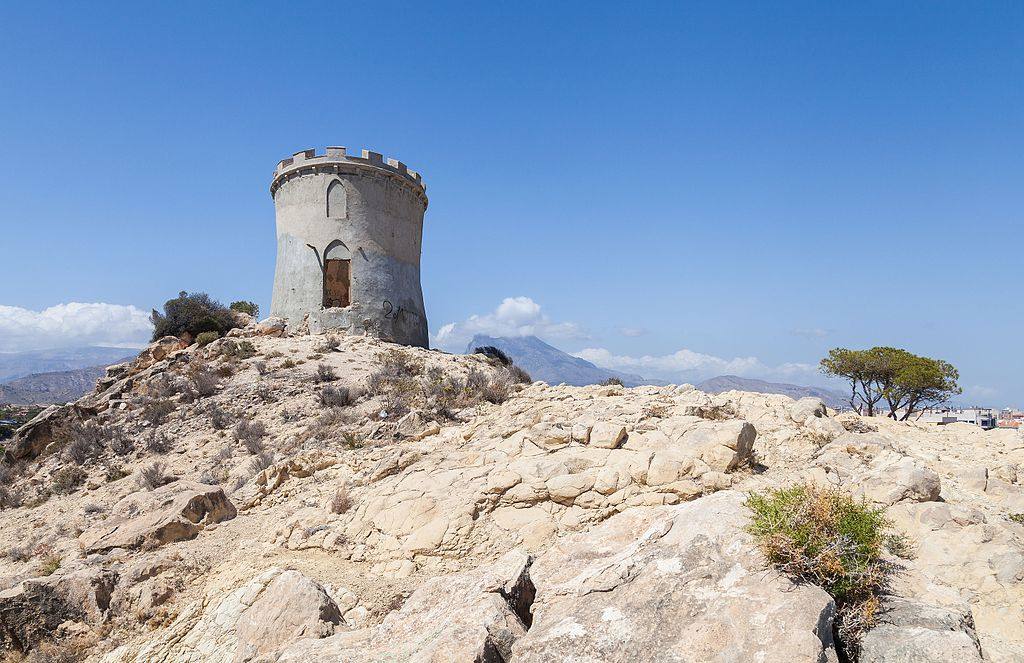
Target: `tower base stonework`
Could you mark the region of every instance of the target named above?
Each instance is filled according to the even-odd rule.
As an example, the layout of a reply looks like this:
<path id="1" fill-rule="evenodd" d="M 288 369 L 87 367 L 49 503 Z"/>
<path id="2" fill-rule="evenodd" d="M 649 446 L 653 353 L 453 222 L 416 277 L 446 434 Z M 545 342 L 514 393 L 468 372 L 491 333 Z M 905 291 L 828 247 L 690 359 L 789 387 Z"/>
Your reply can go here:
<path id="1" fill-rule="evenodd" d="M 428 203 L 421 176 L 398 161 L 364 150 L 359 157 L 348 155 L 343 147 L 329 147 L 322 156 L 308 149 L 278 163 L 270 189 L 275 205 L 277 229 L 277 258 L 271 315 L 283 317 L 292 325 L 307 324 L 311 333 L 333 332 L 374 336 L 391 342 L 428 347 L 428 331 L 420 281 L 420 263 L 423 216 Z"/>

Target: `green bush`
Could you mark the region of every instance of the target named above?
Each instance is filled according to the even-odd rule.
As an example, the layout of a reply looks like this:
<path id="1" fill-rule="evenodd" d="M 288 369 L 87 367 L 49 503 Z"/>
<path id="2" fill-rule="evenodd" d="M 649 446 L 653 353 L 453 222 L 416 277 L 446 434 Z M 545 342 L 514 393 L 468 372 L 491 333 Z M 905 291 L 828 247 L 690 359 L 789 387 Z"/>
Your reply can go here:
<path id="1" fill-rule="evenodd" d="M 249 301 L 236 301 L 231 303 L 229 307 L 231 310 L 247 314 L 254 318 L 258 318 L 259 314 L 259 307 L 256 303 Z"/>
<path id="2" fill-rule="evenodd" d="M 837 640 L 851 658 L 855 657 L 860 635 L 876 623 L 880 594 L 887 589 L 898 566 L 886 557 L 886 552 L 906 557 L 908 549 L 906 538 L 894 532 L 882 509 L 874 507 L 837 490 L 801 485 L 748 495 L 746 505 L 753 513 L 747 529 L 756 539 L 763 554 L 774 567 L 797 579 L 819 585 L 832 596 L 837 605 L 836 628 Z"/>
<path id="3" fill-rule="evenodd" d="M 153 340 L 168 336 L 180 336 L 187 333 L 194 337 L 204 332 L 218 332 L 221 336 L 231 329 L 238 326 L 231 310 L 205 293 L 189 293 L 181 291 L 178 297 L 167 301 L 164 305 L 164 313 L 152 310 L 151 317 L 154 327 Z"/>
<path id="4" fill-rule="evenodd" d="M 216 331 L 206 331 L 198 334 L 195 338 L 196 343 L 201 347 L 205 346 L 220 338 L 220 333 Z"/>

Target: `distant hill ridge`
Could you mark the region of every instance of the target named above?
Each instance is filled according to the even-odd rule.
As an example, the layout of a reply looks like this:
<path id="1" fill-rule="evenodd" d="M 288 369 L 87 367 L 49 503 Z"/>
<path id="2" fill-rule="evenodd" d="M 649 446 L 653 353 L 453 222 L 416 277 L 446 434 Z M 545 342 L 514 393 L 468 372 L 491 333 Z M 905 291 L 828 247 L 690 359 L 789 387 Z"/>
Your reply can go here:
<path id="1" fill-rule="evenodd" d="M 627 387 L 643 385 L 665 385 L 664 381 L 650 380 L 638 375 L 625 373 L 599 367 L 588 361 L 564 352 L 546 343 L 535 336 L 511 337 L 494 337 L 476 334 L 467 346 L 466 352 L 471 354 L 476 347 L 487 346 L 494 346 L 506 353 L 516 364 L 528 372 L 533 379 L 555 385 L 563 383 L 576 386 L 599 384 L 610 378 L 617 378 Z"/>
<path id="2" fill-rule="evenodd" d="M 82 347 L 12 352 L 0 352 L 0 383 L 35 374 L 69 371 L 100 366 L 107 366 L 123 361 L 126 356 L 134 356 L 137 350 L 104 346 L 86 346 Z"/>
<path id="3" fill-rule="evenodd" d="M 804 386 L 786 383 L 777 383 L 751 378 L 745 378 L 733 375 L 725 375 L 711 378 L 694 386 L 700 390 L 709 393 L 720 393 L 732 390 L 762 393 L 782 394 L 795 399 L 806 397 L 815 397 L 821 399 L 827 406 L 837 409 L 849 409 L 849 404 L 845 394 L 839 391 L 818 387 Z"/>
<path id="4" fill-rule="evenodd" d="M 77 367 L 66 370 L 32 372 L 26 375 L 22 374 L 15 377 L 0 378 L 0 404 L 27 405 L 60 404 L 76 400 L 94 389 L 98 379 L 104 376 L 107 366 L 131 360 L 135 355 L 125 356 L 130 350 L 110 348 L 90 348 L 77 351 L 73 350 L 50 353 L 28 353 L 7 356 L 18 360 L 8 362 L 8 368 L 32 366 L 35 360 L 45 367 L 52 364 L 73 364 L 83 361 L 96 361 L 98 357 L 102 364 Z"/>
<path id="5" fill-rule="evenodd" d="M 563 383 L 576 386 L 599 384 L 610 378 L 618 378 L 627 387 L 646 385 L 664 385 L 668 382 L 599 367 L 593 363 L 560 350 L 534 336 L 512 337 L 495 337 L 476 334 L 467 346 L 466 353 L 472 353 L 475 348 L 488 345 L 496 347 L 504 352 L 519 366 L 525 369 L 533 378 L 553 385 Z M 809 396 L 819 398 L 830 407 L 843 410 L 848 407 L 846 396 L 841 392 L 825 388 L 773 382 L 730 375 L 712 377 L 694 386 L 708 393 L 720 393 L 732 390 L 760 393 L 782 394 L 797 399 Z"/>

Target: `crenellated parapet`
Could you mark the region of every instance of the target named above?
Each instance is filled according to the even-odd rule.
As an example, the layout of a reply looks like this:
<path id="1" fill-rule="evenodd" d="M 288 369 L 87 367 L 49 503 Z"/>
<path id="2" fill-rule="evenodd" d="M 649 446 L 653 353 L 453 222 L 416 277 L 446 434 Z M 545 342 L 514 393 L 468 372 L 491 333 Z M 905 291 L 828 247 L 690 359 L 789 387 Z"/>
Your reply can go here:
<path id="1" fill-rule="evenodd" d="M 426 203 L 425 185 L 420 174 L 396 159 L 384 158 L 382 154 L 363 149 L 360 156 L 348 154 L 345 147 L 327 147 L 324 153 L 318 155 L 313 148 L 295 153 L 292 157 L 281 160 L 275 169 L 270 191 L 272 197 L 284 182 L 303 175 L 319 173 L 342 173 L 377 172 L 391 177 L 407 186 Z"/>

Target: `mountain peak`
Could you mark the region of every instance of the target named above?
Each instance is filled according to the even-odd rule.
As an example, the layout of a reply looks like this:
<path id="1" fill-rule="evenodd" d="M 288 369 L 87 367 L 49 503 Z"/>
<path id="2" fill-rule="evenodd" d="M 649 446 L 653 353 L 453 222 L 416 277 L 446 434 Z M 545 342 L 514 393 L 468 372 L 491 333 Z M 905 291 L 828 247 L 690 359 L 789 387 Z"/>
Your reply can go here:
<path id="1" fill-rule="evenodd" d="M 610 378 L 617 378 L 627 387 L 651 384 L 666 384 L 660 381 L 647 379 L 641 376 L 602 368 L 584 359 L 574 356 L 556 348 L 536 336 L 496 337 L 478 334 L 468 344 L 466 353 L 472 353 L 476 347 L 493 346 L 504 352 L 519 366 L 528 372 L 534 380 L 539 380 L 552 384 L 565 384 L 579 386 L 602 383 Z"/>

